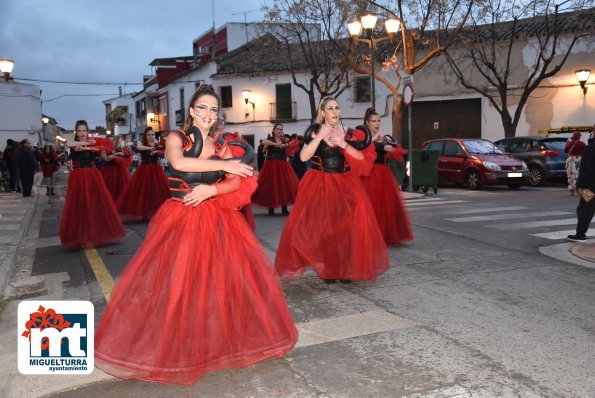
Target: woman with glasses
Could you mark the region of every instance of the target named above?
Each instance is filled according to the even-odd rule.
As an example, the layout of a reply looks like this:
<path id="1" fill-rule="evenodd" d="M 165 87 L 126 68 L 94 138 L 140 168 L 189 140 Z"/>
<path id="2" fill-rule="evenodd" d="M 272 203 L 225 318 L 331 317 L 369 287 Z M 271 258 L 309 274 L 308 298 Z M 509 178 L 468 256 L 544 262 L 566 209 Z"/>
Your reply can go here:
<path id="1" fill-rule="evenodd" d="M 167 177 L 161 165 L 159 156 L 165 152 L 158 147 L 154 132 L 151 127 L 147 127 L 144 132 L 141 142 L 136 144 L 141 156 L 141 164 L 133 175 L 130 181 L 124 190 L 120 195 L 117 201 L 118 210 L 125 220 L 147 220 L 152 218 L 164 201 L 171 197 Z"/>
<path id="2" fill-rule="evenodd" d="M 373 280 L 389 268 L 388 253 L 370 201 L 360 180 L 360 175 L 363 170 L 371 168 L 371 162 L 365 157 L 363 150 L 370 142 L 369 132 L 364 144 L 348 141 L 340 120 L 340 110 L 336 99 L 326 97 L 321 100 L 318 110 L 317 122 L 306 131 L 304 145 L 300 153 L 301 161 L 311 160 L 312 167 L 301 180 L 296 202 L 283 230 L 275 261 L 275 268 L 285 282 L 299 278 L 309 266 L 327 283 Z"/>
<path id="3" fill-rule="evenodd" d="M 288 148 L 288 141 L 284 137 L 282 124 L 279 123 L 274 125 L 271 138 L 263 141 L 263 143 L 266 147 L 266 158 L 258 179 L 259 184 L 258 188 L 252 197 L 252 201 L 255 205 L 268 208 L 269 215 L 273 215 L 275 207 L 281 207 L 283 216 L 289 214 L 287 206 L 293 204 L 296 198 L 299 181 L 291 165 L 287 159 L 286 149 Z"/>
<path id="4" fill-rule="evenodd" d="M 112 197 L 106 186 L 100 173 L 96 167 L 96 161 L 100 156 L 105 157 L 106 152 L 112 151 L 107 142 L 102 143 L 100 137 L 88 137 L 88 123 L 84 120 L 78 120 L 75 125 L 75 139 L 66 143 L 71 149 L 72 170 L 69 174 L 67 193 L 60 224 L 60 238 L 63 245 L 69 248 L 83 248 L 96 246 L 108 243 L 124 237 L 125 233 L 123 225 Z"/>
<path id="5" fill-rule="evenodd" d="M 412 227 L 405 204 L 398 186 L 389 168 L 385 163 L 386 156 L 394 152 L 395 147 L 386 142 L 379 132 L 380 124 L 380 116 L 372 107 L 365 112 L 364 123 L 371 130 L 373 143 L 377 156 L 371 172 L 368 176 L 362 176 L 362 181 L 372 203 L 382 234 L 387 245 L 402 243 L 413 239 Z"/>
<path id="6" fill-rule="evenodd" d="M 95 334 L 95 354 L 97 367 L 117 377 L 128 379 L 134 378 L 172 384 L 193 384 L 207 372 L 223 369 L 245 367 L 266 359 L 281 356 L 291 350 L 297 339 L 297 332 L 288 310 L 284 295 L 269 257 L 238 210 L 249 202 L 257 183 L 250 165 L 254 157 L 254 150 L 243 142 L 222 140 L 208 136 L 218 114 L 219 99 L 211 86 L 200 85 L 190 99 L 184 131 L 171 131 L 166 140 L 166 153 L 172 174 L 170 181 L 173 197 L 165 202 L 151 221 L 145 239 L 124 271 L 112 295 Z M 245 154 L 239 159 L 234 159 L 231 146 L 243 147 Z"/>

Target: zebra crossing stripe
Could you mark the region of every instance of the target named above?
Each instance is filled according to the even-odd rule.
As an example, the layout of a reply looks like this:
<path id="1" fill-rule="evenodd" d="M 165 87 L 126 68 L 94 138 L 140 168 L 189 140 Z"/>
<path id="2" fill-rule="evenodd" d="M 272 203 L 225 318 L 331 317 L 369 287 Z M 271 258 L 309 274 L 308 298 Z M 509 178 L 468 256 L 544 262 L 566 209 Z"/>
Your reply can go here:
<path id="1" fill-rule="evenodd" d="M 454 211 L 450 211 L 445 214 L 454 214 L 461 215 L 465 214 L 486 213 L 505 211 L 525 210 L 530 208 L 523 206 L 511 206 L 509 207 L 495 207 L 480 209 L 474 208 L 476 209 L 466 209 Z"/>
<path id="2" fill-rule="evenodd" d="M 569 212 L 557 211 L 548 211 L 544 212 L 517 213 L 496 214 L 481 216 L 474 216 L 454 218 L 447 218 L 446 220 L 460 223 L 482 221 L 500 220 L 509 219 L 525 218 L 534 217 L 557 216 L 573 214 Z"/>
<path id="3" fill-rule="evenodd" d="M 543 233 L 531 234 L 529 235 L 541 238 L 553 240 L 564 239 L 569 235 L 573 235 L 577 232 L 574 230 L 564 230 L 562 231 L 558 231 Z M 595 237 L 595 233 L 587 233 L 586 235 L 588 238 L 591 237 Z"/>
<path id="4" fill-rule="evenodd" d="M 455 203 L 464 203 L 469 202 L 464 200 L 440 201 L 436 201 L 427 203 L 426 201 L 422 199 L 418 202 L 412 203 L 407 202 L 407 208 L 417 207 L 417 208 L 435 205 L 447 205 Z"/>
<path id="5" fill-rule="evenodd" d="M 487 227 L 500 230 L 507 230 L 524 229 L 542 227 L 554 226 L 569 225 L 573 225 L 577 223 L 576 217 L 572 218 L 542 221 L 530 222 L 511 223 L 503 224 L 498 224 L 491 226 Z"/>

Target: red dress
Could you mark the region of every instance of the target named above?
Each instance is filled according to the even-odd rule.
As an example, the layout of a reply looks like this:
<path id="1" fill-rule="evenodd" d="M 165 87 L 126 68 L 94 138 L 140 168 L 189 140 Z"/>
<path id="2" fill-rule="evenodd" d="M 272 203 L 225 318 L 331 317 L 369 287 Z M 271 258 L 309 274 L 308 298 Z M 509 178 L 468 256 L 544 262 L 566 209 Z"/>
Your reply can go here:
<path id="1" fill-rule="evenodd" d="M 72 158 L 74 170 L 69 174 L 67 194 L 60 224 L 60 238 L 63 245 L 70 248 L 91 247 L 111 242 L 122 238 L 125 233 L 119 214 L 110 193 L 106 187 L 99 171 L 95 168 L 94 163 L 98 156 L 96 153 L 88 151 L 72 151 Z"/>
<path id="2" fill-rule="evenodd" d="M 150 155 L 150 150 L 145 151 L 141 151 L 142 161 L 141 166 L 136 170 L 125 189 L 120 195 L 117 201 L 117 206 L 119 212 L 125 220 L 140 220 L 152 218 L 164 201 L 171 197 L 167 177 L 163 169 L 160 165 L 158 154 Z"/>
<path id="3" fill-rule="evenodd" d="M 284 149 L 269 146 L 267 150 L 267 158 L 260 172 L 258 179 L 259 184 L 258 188 L 252 197 L 252 203 L 267 208 L 274 208 L 293 204 L 297 195 L 298 185 L 299 181 L 293 169 L 289 163 Z"/>
<path id="4" fill-rule="evenodd" d="M 41 167 L 44 179 L 52 176 L 56 170 L 57 155 L 53 152 L 47 153 L 43 151 L 40 158 Z"/>
<path id="5" fill-rule="evenodd" d="M 248 203 L 256 185 L 256 178 L 241 179 L 240 190 L 214 197 L 194 207 L 186 207 L 178 198 L 171 198 L 162 205 L 150 224 L 144 241 L 124 271 L 111 297 L 95 334 L 95 354 L 97 367 L 112 375 L 127 379 L 134 378 L 176 384 L 193 384 L 207 372 L 227 368 L 245 367 L 268 358 L 281 356 L 291 350 L 297 339 L 297 331 L 289 313 L 281 287 L 269 258 L 238 209 Z"/>
<path id="6" fill-rule="evenodd" d="M 409 216 L 400 190 L 390 170 L 384 162 L 384 158 L 385 152 L 383 148 L 385 143 L 374 142 L 374 146 L 377 154 L 377 159 L 369 176 L 363 176 L 362 181 L 371 200 L 384 240 L 388 244 L 399 244 L 413 239 L 413 232 Z"/>
<path id="7" fill-rule="evenodd" d="M 114 200 L 117 201 L 118 197 L 125 189 L 130 179 L 127 169 L 122 161 L 116 160 L 121 158 L 114 158 L 113 160 L 104 162 L 101 171 L 102 176 L 103 176 L 106 186 L 110 192 Z"/>
<path id="8" fill-rule="evenodd" d="M 298 196 L 283 230 L 275 260 L 275 267 L 284 282 L 297 279 L 311 266 L 322 279 L 363 280 L 374 280 L 389 268 L 388 252 L 369 199 L 360 180 L 359 174 L 352 171 L 350 165 L 358 170 L 366 168 L 358 164 L 367 162 L 344 157 L 343 151 L 338 148 L 329 148 L 323 140 L 319 145 L 312 159 L 312 169 L 306 173 L 299 184 Z"/>

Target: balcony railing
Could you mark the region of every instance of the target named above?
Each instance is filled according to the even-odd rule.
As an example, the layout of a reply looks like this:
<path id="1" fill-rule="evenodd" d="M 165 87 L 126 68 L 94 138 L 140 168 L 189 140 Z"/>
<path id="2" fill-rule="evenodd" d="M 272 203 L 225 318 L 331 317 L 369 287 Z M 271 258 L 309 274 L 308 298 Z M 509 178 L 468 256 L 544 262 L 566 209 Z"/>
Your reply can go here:
<path id="1" fill-rule="evenodd" d="M 269 107 L 270 121 L 274 123 L 277 122 L 282 122 L 297 121 L 297 102 L 277 102 L 275 103 L 269 103 Z"/>

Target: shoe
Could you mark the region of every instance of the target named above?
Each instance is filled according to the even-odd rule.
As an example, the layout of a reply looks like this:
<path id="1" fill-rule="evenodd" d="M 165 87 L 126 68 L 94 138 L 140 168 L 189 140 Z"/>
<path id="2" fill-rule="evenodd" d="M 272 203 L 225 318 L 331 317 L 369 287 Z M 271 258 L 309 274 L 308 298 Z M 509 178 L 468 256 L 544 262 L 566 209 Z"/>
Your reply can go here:
<path id="1" fill-rule="evenodd" d="M 347 280 L 339 279 L 338 282 L 344 284 L 351 284 L 354 282 L 351 280 Z"/>
<path id="2" fill-rule="evenodd" d="M 335 279 L 323 279 L 323 281 L 327 284 L 333 284 L 337 282 L 337 280 Z"/>
<path id="3" fill-rule="evenodd" d="M 272 216 L 273 214 L 274 216 L 274 208 L 269 208 L 268 211 L 268 215 Z"/>
<path id="4" fill-rule="evenodd" d="M 578 242 L 585 242 L 586 240 L 586 236 L 582 235 L 568 235 L 567 238 L 569 241 Z"/>
<path id="5" fill-rule="evenodd" d="M 289 215 L 289 212 L 286 206 L 282 206 L 282 215 L 286 216 Z"/>
<path id="6" fill-rule="evenodd" d="M 50 188 L 48 187 L 46 187 L 46 196 L 50 196 Z"/>
<path id="7" fill-rule="evenodd" d="M 55 196 L 56 195 L 53 188 L 52 190 L 51 188 L 51 192 L 50 195 Z"/>

